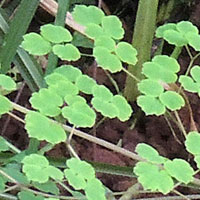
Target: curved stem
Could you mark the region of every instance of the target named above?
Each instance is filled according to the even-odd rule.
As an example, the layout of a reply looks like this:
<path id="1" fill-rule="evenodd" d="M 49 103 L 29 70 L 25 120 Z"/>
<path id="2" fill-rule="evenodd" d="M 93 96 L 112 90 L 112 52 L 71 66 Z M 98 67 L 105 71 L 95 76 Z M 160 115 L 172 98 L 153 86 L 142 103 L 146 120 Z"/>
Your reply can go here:
<path id="1" fill-rule="evenodd" d="M 175 117 L 176 117 L 179 124 L 180 128 L 181 129 L 184 136 L 186 139 L 187 134 L 182 122 L 177 111 L 174 111 Z"/>

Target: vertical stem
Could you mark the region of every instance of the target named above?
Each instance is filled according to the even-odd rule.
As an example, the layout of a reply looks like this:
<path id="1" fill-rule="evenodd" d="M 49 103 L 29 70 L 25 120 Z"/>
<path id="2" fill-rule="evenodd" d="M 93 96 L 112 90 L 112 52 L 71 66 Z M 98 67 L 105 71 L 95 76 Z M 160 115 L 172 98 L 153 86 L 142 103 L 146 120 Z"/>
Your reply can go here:
<path id="1" fill-rule="evenodd" d="M 141 74 L 142 68 L 142 64 L 150 59 L 152 43 L 154 35 L 155 29 L 157 12 L 158 4 L 159 0 L 139 0 L 139 4 L 136 19 L 133 37 L 132 42 L 133 47 L 137 49 L 138 55 L 138 63 L 134 66 L 130 66 L 128 67 L 128 71 L 140 80 L 143 79 L 143 75 Z M 133 81 L 131 77 L 128 76 L 126 82 L 124 94 L 129 101 L 134 101 L 137 97 L 139 94 L 139 92 L 136 86 L 137 82 L 138 81 Z"/>

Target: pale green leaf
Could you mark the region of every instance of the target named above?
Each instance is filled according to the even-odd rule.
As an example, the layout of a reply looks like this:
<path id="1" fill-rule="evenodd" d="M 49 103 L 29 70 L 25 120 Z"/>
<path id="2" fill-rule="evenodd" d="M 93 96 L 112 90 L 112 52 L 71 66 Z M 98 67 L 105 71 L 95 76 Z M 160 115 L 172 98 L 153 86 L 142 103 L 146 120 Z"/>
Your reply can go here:
<path id="1" fill-rule="evenodd" d="M 184 37 L 187 33 L 191 33 L 190 32 L 195 34 L 197 35 L 199 31 L 197 30 L 199 29 L 190 22 L 188 21 L 182 21 L 178 23 L 177 23 L 176 27 L 178 31 L 184 35 Z"/>
<path id="2" fill-rule="evenodd" d="M 40 31 L 41 29 L 41 35 L 47 40 L 53 43 L 57 43 L 70 42 L 72 39 L 72 37 L 69 31 L 63 27 L 62 26 L 58 26 L 51 24 L 48 24 L 41 26 Z"/>
<path id="3" fill-rule="evenodd" d="M 158 164 L 160 164 L 164 163 L 165 159 L 164 157 L 160 156 L 156 149 L 155 149 L 151 146 L 147 144 L 143 143 L 139 143 L 136 147 L 135 151 L 139 154 L 138 155 L 150 162 Z"/>
<path id="4" fill-rule="evenodd" d="M 164 105 L 157 99 L 155 97 L 142 95 L 137 98 L 137 103 L 145 113 L 147 115 L 154 115 L 158 116 L 164 114 L 166 110 Z"/>
<path id="5" fill-rule="evenodd" d="M 16 84 L 12 78 L 6 75 L 2 74 L 0 74 L 0 89 L 2 87 L 4 89 L 8 91 L 11 91 L 16 90 Z"/>
<path id="6" fill-rule="evenodd" d="M 71 44 L 61 45 L 62 44 L 58 44 L 53 46 L 53 53 L 58 56 L 61 60 L 74 61 L 78 60 L 81 57 L 78 48 Z"/>
<path id="7" fill-rule="evenodd" d="M 30 53 L 30 54 L 35 55 L 41 56 L 42 55 L 48 54 L 51 50 L 52 48 L 50 42 L 49 42 L 42 38 L 39 34 L 35 33 L 31 33 L 24 35 L 23 38 L 24 39 L 21 45 L 23 49 L 24 49 Z"/>
<path id="8" fill-rule="evenodd" d="M 96 24 L 100 24 L 104 15 L 103 11 L 97 7 L 95 6 L 76 5 L 72 13 L 73 19 L 77 22 L 82 25 L 86 25 L 91 23 Z"/>
<path id="9" fill-rule="evenodd" d="M 185 144 L 187 151 L 194 155 L 198 155 L 199 154 L 200 156 L 200 134 L 198 132 L 194 131 L 190 132 L 189 132 L 186 138 L 185 143 Z"/>
<path id="10" fill-rule="evenodd" d="M 161 26 L 159 26 L 156 30 L 156 37 L 159 38 L 163 38 L 164 36 L 164 32 L 167 30 L 178 30 L 176 28 L 176 24 L 174 23 L 168 23 L 166 24 L 165 24 Z"/>
<path id="11" fill-rule="evenodd" d="M 22 191 L 18 193 L 18 196 L 20 200 L 44 200 L 44 197 L 39 195 L 35 196 L 32 192 L 28 191 Z"/>
<path id="12" fill-rule="evenodd" d="M 82 96 L 76 95 L 66 95 L 64 98 L 66 103 L 69 105 L 71 105 L 77 102 L 87 103 L 86 102 L 86 101 Z"/>
<path id="13" fill-rule="evenodd" d="M 200 51 L 200 35 L 195 34 L 195 33 L 190 32 L 186 34 L 186 37 L 190 46 L 192 46 L 196 51 Z"/>
<path id="14" fill-rule="evenodd" d="M 190 72 L 190 73 L 192 77 L 196 82 L 200 84 L 200 66 L 194 65 L 196 66 L 193 66 Z"/>
<path id="15" fill-rule="evenodd" d="M 46 172 L 50 175 L 48 176 L 52 178 L 52 179 L 61 181 L 62 180 L 64 176 L 63 177 L 63 172 L 59 169 L 53 166 L 49 166 L 46 168 Z"/>
<path id="16" fill-rule="evenodd" d="M 190 165 L 189 163 L 182 159 L 173 159 L 173 161 L 171 161 L 169 160 L 164 163 L 164 167 L 171 176 L 175 178 L 180 182 L 187 184 L 193 180 L 193 176 L 195 173 L 193 169 Z"/>
<path id="17" fill-rule="evenodd" d="M 48 182 L 44 183 L 32 182 L 33 186 L 41 191 L 48 193 L 55 194 L 55 195 L 59 195 L 59 190 L 55 182 L 49 180 Z"/>
<path id="18" fill-rule="evenodd" d="M 198 92 L 199 88 L 199 85 L 193 81 L 193 79 L 191 77 L 183 75 L 182 74 L 179 78 L 179 81 L 184 89 L 190 92 Z"/>
<path id="19" fill-rule="evenodd" d="M 135 65 L 137 62 L 137 52 L 135 48 L 130 44 L 126 42 L 119 42 L 117 45 L 116 49 L 116 53 L 117 55 L 120 59 L 122 61 L 129 64 Z"/>
<path id="20" fill-rule="evenodd" d="M 162 84 L 157 83 L 159 82 L 154 80 L 149 79 L 145 79 L 143 80 L 138 84 L 138 88 L 140 92 L 146 95 L 153 96 L 153 97 L 157 97 L 164 92 L 164 88 L 160 85 Z"/>
<path id="21" fill-rule="evenodd" d="M 98 65 L 102 67 L 103 69 L 108 70 L 113 73 L 118 72 L 122 70 L 122 64 L 121 62 L 116 55 L 111 54 L 106 48 L 102 47 L 95 47 L 93 51 L 93 54 L 96 60 Z"/>
<path id="22" fill-rule="evenodd" d="M 12 110 L 13 108 L 13 107 L 10 101 L 7 97 L 0 95 L 0 115 L 4 114 Z"/>
<path id="23" fill-rule="evenodd" d="M 103 101 L 110 101 L 112 99 L 113 95 L 108 88 L 103 85 L 97 85 L 92 88 L 92 93 L 95 98 L 98 98 L 102 100 Z"/>
<path id="24" fill-rule="evenodd" d="M 197 165 L 198 169 L 200 169 L 200 155 L 196 155 L 194 158 L 195 161 Z"/>
<path id="25" fill-rule="evenodd" d="M 94 45 L 95 46 L 97 46 L 95 47 L 100 46 L 105 47 L 107 49 L 111 52 L 113 52 L 115 49 L 116 44 L 114 40 L 111 38 L 107 36 L 103 36 L 105 35 L 101 36 L 101 35 L 95 40 Z"/>
<path id="26" fill-rule="evenodd" d="M 0 137 L 0 152 L 9 150 L 9 148 L 5 139 L 1 136 Z"/>
<path id="27" fill-rule="evenodd" d="M 88 37 L 92 39 L 96 39 L 94 40 L 99 39 L 97 38 L 103 35 L 105 35 L 105 33 L 103 31 L 102 27 L 96 24 L 89 24 L 86 26 L 85 33 L 87 36 Z"/>
<path id="28" fill-rule="evenodd" d="M 167 91 L 163 93 L 159 96 L 159 98 L 163 105 L 164 105 L 169 109 L 172 111 L 178 110 L 179 109 L 185 105 L 185 102 L 182 96 L 179 94 L 173 91 Z"/>
<path id="29" fill-rule="evenodd" d="M 118 17 L 113 15 L 111 15 L 103 17 L 102 22 L 102 26 L 106 34 L 110 35 L 113 38 L 117 40 L 119 40 L 123 38 L 124 34 L 124 29 L 122 28 L 122 24 Z"/>
<path id="30" fill-rule="evenodd" d="M 50 143 L 55 144 L 62 142 L 64 142 L 66 139 L 66 134 L 63 128 L 59 125 L 53 122 L 48 118 L 37 112 L 31 111 L 26 114 L 25 120 L 26 124 L 25 127 L 28 133 L 29 137 L 31 137 L 35 138 L 39 140 L 45 140 Z"/>

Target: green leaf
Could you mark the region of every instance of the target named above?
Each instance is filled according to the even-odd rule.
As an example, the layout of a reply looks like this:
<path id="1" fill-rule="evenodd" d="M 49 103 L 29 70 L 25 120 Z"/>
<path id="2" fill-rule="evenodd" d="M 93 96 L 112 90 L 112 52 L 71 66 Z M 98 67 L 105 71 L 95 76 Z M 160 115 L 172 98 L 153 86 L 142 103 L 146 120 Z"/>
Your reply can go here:
<path id="1" fill-rule="evenodd" d="M 166 30 L 164 33 L 164 39 L 170 44 L 172 44 L 176 46 L 183 46 L 187 44 L 188 42 L 186 38 L 179 32 L 174 30 Z"/>
<path id="2" fill-rule="evenodd" d="M 163 93 L 159 96 L 160 101 L 164 104 L 162 105 L 164 105 L 169 109 L 172 111 L 174 111 L 179 109 L 185 105 L 185 102 L 182 96 L 177 93 L 173 91 L 167 91 Z"/>
<path id="3" fill-rule="evenodd" d="M 117 45 L 116 49 L 116 53 L 117 55 L 120 59 L 122 61 L 129 64 L 135 65 L 137 62 L 137 50 L 130 44 L 126 42 L 119 42 Z"/>
<path id="4" fill-rule="evenodd" d="M 113 97 L 113 95 L 108 88 L 103 85 L 95 85 L 92 89 L 92 93 L 95 98 L 98 98 L 102 100 L 103 101 L 110 101 Z"/>
<path id="5" fill-rule="evenodd" d="M 88 200 L 106 200 L 105 191 L 105 189 L 103 185 L 99 180 L 94 178 L 94 179 L 89 180 L 86 186 L 85 190 L 86 196 Z"/>
<path id="6" fill-rule="evenodd" d="M 6 182 L 2 176 L 0 176 L 0 192 L 3 192 L 5 189 L 5 184 Z"/>
<path id="7" fill-rule="evenodd" d="M 96 98 L 94 97 L 91 102 L 94 108 L 104 116 L 106 117 L 113 118 L 117 117 L 119 115 L 119 111 L 117 107 L 112 103 L 107 101 L 102 101 L 102 99 L 98 98 Z"/>
<path id="8" fill-rule="evenodd" d="M 62 114 L 64 118 L 65 118 L 72 124 L 78 127 L 92 127 L 95 123 L 96 115 L 93 109 L 88 106 L 87 104 L 80 101 L 78 101 L 69 106 L 65 106 L 62 110 Z"/>
<path id="9" fill-rule="evenodd" d="M 154 115 L 158 116 L 164 114 L 166 110 L 164 105 L 157 99 L 155 97 L 142 95 L 137 98 L 137 103 L 145 113 L 147 115 Z"/>
<path id="10" fill-rule="evenodd" d="M 194 159 L 197 164 L 198 169 L 200 169 L 200 155 L 196 155 L 194 158 Z"/>
<path id="11" fill-rule="evenodd" d="M 81 91 L 87 94 L 92 94 L 93 87 L 96 86 L 97 82 L 96 84 L 96 81 L 87 75 L 81 75 L 83 76 L 79 76 L 76 80 L 76 85 L 79 89 Z"/>
<path id="12" fill-rule="evenodd" d="M 115 41 L 111 38 L 107 36 L 100 36 L 95 40 L 94 45 L 95 47 L 99 46 L 103 47 L 107 49 L 111 52 L 113 52 L 115 49 L 115 45 L 116 45 Z"/>
<path id="13" fill-rule="evenodd" d="M 194 65 L 196 66 L 193 66 L 190 72 L 190 73 L 192 77 L 196 82 L 200 84 L 200 66 Z"/>
<path id="14" fill-rule="evenodd" d="M 131 107 L 128 103 L 127 101 L 123 96 L 119 95 L 115 95 L 112 99 L 113 106 L 114 104 L 117 107 L 118 111 L 117 116 L 121 121 L 125 121 L 129 119 L 132 113 L 133 112 Z"/>
<path id="15" fill-rule="evenodd" d="M 164 163 L 165 159 L 164 157 L 160 156 L 156 149 L 155 149 L 151 146 L 147 144 L 143 143 L 139 143 L 136 147 L 135 151 L 139 154 L 138 155 L 150 162 L 158 164 L 160 164 Z"/>
<path id="16" fill-rule="evenodd" d="M 189 163 L 182 159 L 173 159 L 173 161 L 171 161 L 169 160 L 164 163 L 164 167 L 171 176 L 175 178 L 179 181 L 184 183 L 187 184 L 193 180 L 193 176 L 195 173 L 193 169 L 190 165 Z"/>
<path id="17" fill-rule="evenodd" d="M 67 95 L 76 95 L 80 92 L 79 91 L 78 87 L 74 84 L 67 80 L 63 81 L 62 80 L 60 81 L 58 80 L 56 84 L 49 86 L 49 90 L 53 92 L 52 93 L 56 94 L 63 98 Z"/>
<path id="18" fill-rule="evenodd" d="M 18 193 L 18 196 L 20 200 L 44 200 L 44 197 L 39 195 L 35 196 L 32 192 L 28 191 L 22 191 Z"/>
<path id="19" fill-rule="evenodd" d="M 41 56 L 42 55 L 48 54 L 51 50 L 52 49 L 51 44 L 40 36 L 39 34 L 35 33 L 30 33 L 28 34 L 27 34 L 23 36 L 24 40 L 21 45 L 23 49 L 24 49 L 30 53 L 30 54 L 35 55 Z"/>
<path id="20" fill-rule="evenodd" d="M 82 75 L 82 74 L 81 70 L 76 67 L 75 67 L 71 65 L 61 65 L 61 66 L 55 69 L 54 72 L 54 73 L 58 73 L 68 79 L 69 81 L 74 82 L 75 82 L 78 77 Z"/>
<path id="21" fill-rule="evenodd" d="M 59 190 L 56 184 L 57 183 L 53 183 L 55 182 L 49 180 L 48 182 L 44 183 L 32 182 L 33 186 L 39 190 L 44 192 L 53 194 L 58 195 L 59 195 Z"/>
<path id="22" fill-rule="evenodd" d="M 200 154 L 200 134 L 198 132 L 194 131 L 190 132 L 189 132 L 186 138 L 185 143 L 185 144 L 187 151 L 194 155 L 196 155 Z"/>
<path id="23" fill-rule="evenodd" d="M 0 138 L 0 152 L 9 150 L 9 148 L 7 144 L 7 142 L 1 135 Z"/>
<path id="24" fill-rule="evenodd" d="M 96 24 L 89 24 L 86 26 L 85 33 L 87 36 L 88 37 L 92 39 L 96 39 L 95 40 L 99 38 L 100 36 L 105 35 L 104 31 L 103 31 L 102 27 Z"/>
<path id="25" fill-rule="evenodd" d="M 25 127 L 29 135 L 29 137 L 35 138 L 39 140 L 45 140 L 50 143 L 55 144 L 62 142 L 64 142 L 66 139 L 66 134 L 63 128 L 59 125 L 53 122 L 48 118 L 37 112 L 31 111 L 26 115 L 25 119 L 26 123 Z M 41 128 L 42 126 L 42 130 Z"/>
<path id="26" fill-rule="evenodd" d="M 102 47 L 95 47 L 93 51 L 93 54 L 99 66 L 101 66 L 103 69 L 108 70 L 113 73 L 118 72 L 122 70 L 122 66 L 121 62 L 116 55 L 111 54 L 106 48 Z"/>
<path id="27" fill-rule="evenodd" d="M 146 190 L 150 190 L 153 192 L 158 191 L 164 193 L 162 194 L 166 194 L 168 193 L 173 189 L 174 185 L 172 178 L 167 174 L 165 170 L 159 170 L 158 166 L 156 166 L 146 162 L 138 162 L 134 168 L 134 172 L 138 177 L 139 175 L 138 180 Z"/>
<path id="28" fill-rule="evenodd" d="M 41 26 L 40 31 L 41 29 L 41 35 L 47 40 L 53 43 L 57 43 L 70 42 L 72 39 L 72 37 L 69 31 L 63 27 L 62 26 L 58 26 L 51 24 L 48 24 Z"/>
<path id="29" fill-rule="evenodd" d="M 100 24 L 104 15 L 103 11 L 97 7 L 95 6 L 76 5 L 72 13 L 72 16 L 75 21 L 82 25 L 86 25 L 92 23 L 96 24 Z"/>
<path id="30" fill-rule="evenodd" d="M 13 108 L 11 103 L 9 99 L 4 96 L 0 95 L 0 115 L 4 114 L 12 110 Z"/>
<path id="31" fill-rule="evenodd" d="M 163 38 L 164 36 L 164 32 L 167 30 L 178 30 L 176 28 L 176 24 L 174 23 L 168 23 L 166 24 L 165 24 L 161 26 L 159 26 L 156 30 L 156 37 L 159 38 Z"/>
<path id="32" fill-rule="evenodd" d="M 157 82 L 159 81 L 155 81 L 150 79 L 146 79 L 142 80 L 138 85 L 138 88 L 140 92 L 146 95 L 153 96 L 153 97 L 157 97 L 164 92 L 164 88 L 161 86 L 162 85 Z"/>
<path id="33" fill-rule="evenodd" d="M 195 34 L 195 33 L 190 32 L 186 34 L 186 37 L 190 46 L 192 46 L 196 51 L 200 51 L 200 35 Z"/>
<path id="34" fill-rule="evenodd" d="M 190 22 L 188 21 L 182 21 L 178 23 L 177 23 L 176 27 L 178 31 L 184 35 L 184 37 L 187 33 L 191 33 L 190 32 L 195 34 L 197 35 L 199 31 L 197 30 L 199 29 Z"/>
<path id="35" fill-rule="evenodd" d="M 64 98 L 66 103 L 69 105 L 71 105 L 77 102 L 87 103 L 85 99 L 81 96 L 77 95 L 66 95 Z"/>
<path id="36" fill-rule="evenodd" d="M 29 100 L 33 108 L 34 108 L 40 111 L 42 114 L 53 117 L 58 115 L 61 113 L 61 109 L 58 107 L 62 106 L 63 102 L 62 98 L 59 96 L 54 92 L 49 89 L 43 88 L 38 91 L 40 92 L 37 92 L 33 93 L 31 98 Z"/>
<path id="37" fill-rule="evenodd" d="M 106 34 L 110 35 L 113 39 L 119 40 L 123 38 L 124 34 L 124 29 L 122 28 L 122 24 L 118 17 L 113 15 L 108 15 L 110 16 L 104 16 L 102 20 L 102 26 Z"/>
<path id="38" fill-rule="evenodd" d="M 26 175 L 29 180 L 38 182 L 39 183 L 44 183 L 48 181 L 49 179 L 49 177 L 53 177 L 53 178 L 58 180 L 62 180 L 63 176 L 62 172 L 58 169 L 53 166 L 50 166 L 48 161 L 45 156 L 44 156 L 37 154 L 29 154 L 31 155 L 27 156 L 22 160 L 23 166 L 22 170 Z M 52 173 L 53 171 L 53 175 Z"/>
<path id="39" fill-rule="evenodd" d="M 78 48 L 71 44 L 62 45 L 58 44 L 53 46 L 53 53 L 58 56 L 61 60 L 74 61 L 78 60 L 81 57 Z"/>
<path id="40" fill-rule="evenodd" d="M 198 92 L 199 88 L 199 85 L 198 84 L 194 82 L 192 78 L 185 75 L 181 75 L 179 78 L 179 81 L 184 89 L 190 92 Z"/>
<path id="41" fill-rule="evenodd" d="M 9 91 L 17 90 L 16 89 L 16 84 L 12 78 L 6 75 L 2 74 L 0 74 L 0 87 L 1 87 L 6 90 Z"/>

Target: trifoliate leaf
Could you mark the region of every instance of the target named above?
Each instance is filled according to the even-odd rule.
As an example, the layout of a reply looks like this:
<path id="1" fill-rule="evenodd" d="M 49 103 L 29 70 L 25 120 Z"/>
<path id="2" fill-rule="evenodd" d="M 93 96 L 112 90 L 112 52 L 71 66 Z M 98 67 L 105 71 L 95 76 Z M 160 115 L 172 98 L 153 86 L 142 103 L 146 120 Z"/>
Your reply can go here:
<path id="1" fill-rule="evenodd" d="M 193 66 L 190 72 L 191 75 L 194 80 L 198 83 L 200 83 L 200 66 L 194 65 L 196 66 Z"/>
<path id="2" fill-rule="evenodd" d="M 164 163 L 164 167 L 171 176 L 175 178 L 180 182 L 187 184 L 193 180 L 193 176 L 195 173 L 193 169 L 190 165 L 189 163 L 182 159 L 175 159 L 172 161 L 169 160 Z"/>
<path id="3" fill-rule="evenodd" d="M 159 64 L 163 69 L 170 71 L 174 73 L 175 73 L 179 72 L 180 68 L 180 66 L 176 59 L 173 58 L 165 55 L 159 55 L 155 56 L 152 60 L 152 62 Z"/>
<path id="4" fill-rule="evenodd" d="M 103 35 L 105 35 L 105 33 L 103 31 L 102 27 L 96 24 L 89 24 L 86 26 L 85 33 L 87 36 L 88 37 L 92 39 L 96 39 L 94 40 L 99 39 L 97 38 Z"/>
<path id="5" fill-rule="evenodd" d="M 30 155 L 25 157 L 22 161 L 23 165 L 22 170 L 26 175 L 29 180 L 34 181 L 41 183 L 44 183 L 48 181 L 50 175 L 51 175 L 48 171 L 49 163 L 45 156 L 44 156 L 37 154 L 30 154 Z"/>
<path id="6" fill-rule="evenodd" d="M 70 158 L 72 159 L 68 159 L 66 162 L 67 167 L 71 170 L 80 175 L 86 180 L 94 179 L 95 177 L 95 171 L 91 164 L 90 164 L 85 161 L 80 160 L 76 158 Z"/>
<path id="7" fill-rule="evenodd" d="M 167 30 L 178 30 L 176 28 L 176 24 L 172 23 L 168 23 L 166 24 L 165 24 L 161 26 L 158 27 L 156 31 L 156 37 L 159 38 L 163 38 L 164 36 L 164 32 Z"/>
<path id="8" fill-rule="evenodd" d="M 146 95 L 153 96 L 153 97 L 157 97 L 164 92 L 164 88 L 161 86 L 162 85 L 157 82 L 159 81 L 155 81 L 150 79 L 146 79 L 142 80 L 138 85 L 138 88 L 140 92 Z"/>
<path id="9" fill-rule="evenodd" d="M 157 191 L 164 193 L 162 194 L 166 194 L 168 193 L 173 189 L 174 185 L 172 178 L 163 170 L 160 171 L 158 167 L 159 166 L 156 166 L 146 162 L 138 162 L 134 168 L 134 172 L 138 177 L 139 175 L 138 180 L 146 190 L 150 190 L 154 192 Z"/>
<path id="10" fill-rule="evenodd" d="M 53 85 L 49 86 L 49 90 L 53 93 L 58 95 L 63 98 L 67 95 L 76 95 L 80 92 L 79 91 L 78 87 L 74 84 L 67 80 L 63 81 L 61 80 L 60 82 L 59 79 L 55 85 Z"/>
<path id="11" fill-rule="evenodd" d="M 183 46 L 187 44 L 188 42 L 186 38 L 179 32 L 174 30 L 166 30 L 163 35 L 165 40 L 170 44 L 172 44 L 176 46 Z"/>
<path id="12" fill-rule="evenodd" d="M 108 70 L 113 73 L 118 72 L 122 70 L 122 64 L 121 62 L 116 55 L 111 54 L 106 48 L 102 47 L 95 47 L 93 53 L 94 56 L 96 60 L 98 65 L 102 67 L 103 69 Z"/>
<path id="13" fill-rule="evenodd" d="M 194 155 L 198 155 L 199 154 L 200 156 L 200 134 L 198 132 L 194 131 L 190 132 L 189 132 L 186 138 L 185 143 L 185 144 L 187 151 Z"/>
<path id="14" fill-rule="evenodd" d="M 139 143 L 136 147 L 135 151 L 139 154 L 138 155 L 150 162 L 158 164 L 160 164 L 164 163 L 165 159 L 164 157 L 160 156 L 156 149 L 155 149 L 151 146 L 147 144 L 143 143 Z"/>
<path id="15" fill-rule="evenodd" d="M 13 109 L 12 105 L 10 101 L 7 97 L 0 95 L 0 115 L 4 114 L 12 110 Z"/>
<path id="16" fill-rule="evenodd" d="M 104 47 L 110 51 L 111 52 L 113 52 L 115 49 L 115 45 L 116 45 L 115 41 L 111 38 L 107 36 L 100 36 L 95 40 L 94 45 L 95 47 L 99 46 Z"/>
<path id="17" fill-rule="evenodd" d="M 137 52 L 135 48 L 130 44 L 126 42 L 119 42 L 117 45 L 116 49 L 116 53 L 117 55 L 120 59 L 122 61 L 129 64 L 135 65 L 137 62 Z"/>
<path id="18" fill-rule="evenodd" d="M 94 97 L 91 102 L 94 108 L 104 116 L 106 117 L 113 118 L 117 117 L 119 115 L 119 111 L 117 107 L 112 103 L 107 101 L 102 101 L 102 99 L 98 98 L 96 98 Z"/>
<path id="19" fill-rule="evenodd" d="M 86 25 L 91 23 L 96 24 L 100 24 L 104 15 L 103 11 L 97 7 L 95 6 L 76 5 L 72 13 L 73 19 L 80 24 L 86 26 Z"/>
<path id="20" fill-rule="evenodd" d="M 71 44 L 62 45 L 58 44 L 53 46 L 53 53 L 58 56 L 61 60 L 74 61 L 78 60 L 81 57 L 78 48 Z"/>
<path id="21" fill-rule="evenodd" d="M 194 80 L 190 77 L 185 75 L 181 75 L 179 78 L 179 81 L 184 89 L 190 92 L 198 92 L 199 88 L 199 85 L 193 81 Z"/>
<path id="22" fill-rule="evenodd" d="M 66 95 L 64 98 L 66 103 L 69 105 L 71 105 L 77 102 L 87 103 L 86 102 L 86 101 L 82 96 L 76 95 Z"/>
<path id="23" fill-rule="evenodd" d="M 42 38 L 39 34 L 35 33 L 30 33 L 23 36 L 23 38 L 24 40 L 21 45 L 23 49 L 24 49 L 30 53 L 30 54 L 35 55 L 41 56 L 42 55 L 48 54 L 51 50 L 52 48 L 50 42 L 49 42 Z"/>
<path id="24" fill-rule="evenodd" d="M 156 98 L 151 96 L 146 96 L 142 95 L 137 98 L 137 103 L 145 113 L 147 115 L 153 115 L 155 114 L 157 116 L 164 114 L 166 110 L 164 105 L 157 99 Z"/>
<path id="25" fill-rule="evenodd" d="M 9 150 L 9 148 L 6 141 L 3 137 L 0 136 L 0 152 Z"/>
<path id="26" fill-rule="evenodd" d="M 40 111 L 42 114 L 53 117 L 54 116 L 56 116 L 60 114 L 61 110 L 59 107 L 63 104 L 63 102 L 62 98 L 53 91 L 52 91 L 49 89 L 43 88 L 38 91 L 40 92 L 37 92 L 33 93 L 31 98 L 29 100 L 33 108 L 34 108 Z"/>
<path id="27" fill-rule="evenodd" d="M 195 161 L 197 165 L 198 169 L 200 169 L 200 155 L 196 155 L 194 158 Z"/>
<path id="28" fill-rule="evenodd" d="M 119 95 L 115 95 L 112 99 L 112 104 L 116 106 L 118 110 L 118 112 L 117 116 L 120 120 L 121 121 L 125 121 L 129 119 L 132 113 L 132 109 L 130 105 L 129 105 L 127 101 L 123 96 Z"/>
<path id="29" fill-rule="evenodd" d="M 186 37 L 190 46 L 192 46 L 196 51 L 200 51 L 200 35 L 196 34 L 192 32 L 190 32 L 186 34 Z"/>
<path id="30" fill-rule="evenodd" d="M 66 139 L 66 134 L 63 128 L 59 125 L 51 121 L 51 120 L 39 113 L 37 112 L 31 111 L 26 115 L 25 119 L 26 123 L 25 127 L 30 137 L 35 138 L 39 140 L 45 140 L 50 143 L 55 144 L 62 142 L 64 142 Z M 42 130 L 41 128 L 42 126 Z"/>
<path id="31" fill-rule="evenodd" d="M 177 23 L 176 27 L 178 31 L 184 35 L 190 32 L 195 33 L 193 34 L 198 34 L 198 32 L 199 32 L 197 27 L 192 24 L 191 22 L 187 21 L 182 21 L 178 23 Z"/>
<path id="32" fill-rule="evenodd" d="M 74 82 L 75 82 L 78 77 L 82 75 L 81 69 L 80 71 L 78 68 L 71 65 L 63 65 L 59 67 L 54 70 L 54 73 L 57 73 L 63 76 L 69 80 L 69 81 Z"/>
<path id="33" fill-rule="evenodd" d="M 12 78 L 6 75 L 2 74 L 0 74 L 0 89 L 1 87 L 5 90 L 10 91 L 16 90 L 16 84 Z"/>
<path id="34" fill-rule="evenodd" d="M 105 193 L 105 188 L 101 182 L 101 181 L 95 178 L 90 180 L 89 180 L 86 186 L 85 190 L 86 196 L 88 200 L 105 200 L 107 199 L 105 195 L 106 191 Z"/>
<path id="35" fill-rule="evenodd" d="M 42 26 L 41 25 L 40 31 L 41 29 L 41 35 L 47 40 L 53 43 L 57 43 L 70 42 L 72 39 L 71 33 L 68 30 L 61 26 L 57 26 L 52 24 L 47 24 Z"/>
<path id="36" fill-rule="evenodd" d="M 69 106 L 67 106 L 62 109 L 62 113 L 63 117 L 67 119 L 70 123 L 78 127 L 91 127 L 94 125 L 96 117 L 96 115 L 93 109 L 89 107 L 86 103 L 80 102 L 76 102 Z"/>
<path id="37" fill-rule="evenodd" d="M 18 193 L 19 200 L 44 200 L 44 197 L 39 195 L 35 196 L 32 192 L 28 191 L 22 191 Z"/>
<path id="38" fill-rule="evenodd" d="M 118 17 L 113 15 L 111 15 L 103 17 L 102 22 L 102 26 L 106 34 L 110 35 L 113 38 L 117 40 L 119 40 L 123 38 L 124 34 L 124 29 L 122 28 L 122 24 Z"/>
<path id="39" fill-rule="evenodd" d="M 103 101 L 110 101 L 112 99 L 113 95 L 108 88 L 103 85 L 97 85 L 92 88 L 92 93 L 95 98 L 98 98 L 102 100 Z"/>
<path id="40" fill-rule="evenodd" d="M 95 85 L 96 85 L 96 81 L 90 77 L 86 75 L 81 75 L 83 76 L 79 76 L 76 80 L 76 85 L 80 91 L 81 91 L 87 94 L 92 94 L 92 90 Z"/>
<path id="41" fill-rule="evenodd" d="M 169 109 L 172 111 L 178 110 L 179 109 L 185 105 L 185 102 L 182 96 L 177 93 L 173 91 L 167 91 L 163 93 L 159 96 L 159 98 L 163 105 L 164 105 Z"/>

